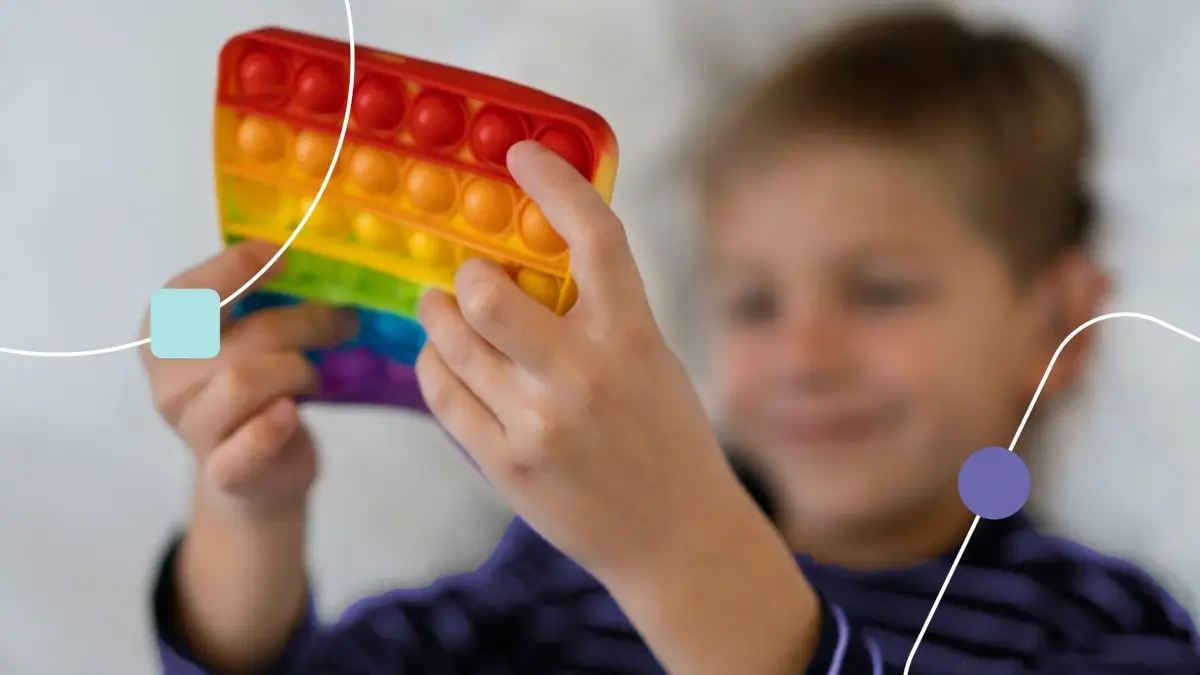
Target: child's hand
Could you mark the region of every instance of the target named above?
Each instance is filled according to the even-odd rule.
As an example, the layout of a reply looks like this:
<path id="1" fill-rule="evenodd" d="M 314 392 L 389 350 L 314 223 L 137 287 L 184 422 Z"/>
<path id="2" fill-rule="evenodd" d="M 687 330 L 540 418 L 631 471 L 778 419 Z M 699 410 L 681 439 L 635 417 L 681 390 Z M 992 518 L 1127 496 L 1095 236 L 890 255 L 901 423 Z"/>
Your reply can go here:
<path id="1" fill-rule="evenodd" d="M 153 357 L 147 345 L 140 350 L 159 412 L 191 448 L 199 465 L 198 475 L 205 487 L 257 507 L 272 507 L 296 503 L 304 498 L 316 475 L 316 456 L 310 436 L 300 421 L 294 397 L 314 392 L 317 385 L 316 372 L 306 360 L 302 351 L 334 345 L 351 337 L 356 329 L 352 318 L 329 308 L 312 305 L 264 311 L 236 321 L 227 320 L 232 304 L 222 309 L 225 323 L 219 357 L 208 360 L 161 360 Z M 232 247 L 172 280 L 170 288 L 212 288 L 224 299 L 239 288 L 270 260 L 278 247 L 253 241 Z M 258 281 L 263 284 L 278 272 L 279 263 Z M 148 322 L 143 323 L 142 336 L 148 335 Z"/>
<path id="2" fill-rule="evenodd" d="M 498 266 L 474 259 L 462 267 L 455 280 L 457 301 L 442 292 L 426 295 L 419 312 L 430 339 L 416 366 L 423 392 L 435 415 L 472 455 L 517 512 L 559 548 L 598 575 L 621 574 L 687 548 L 683 540 L 705 526 L 704 519 L 739 490 L 684 368 L 666 345 L 654 321 L 621 222 L 574 168 L 534 143 L 515 145 L 510 155 L 510 171 L 570 244 L 573 274 L 580 289 L 578 303 L 566 317 L 557 316 L 525 295 Z"/>

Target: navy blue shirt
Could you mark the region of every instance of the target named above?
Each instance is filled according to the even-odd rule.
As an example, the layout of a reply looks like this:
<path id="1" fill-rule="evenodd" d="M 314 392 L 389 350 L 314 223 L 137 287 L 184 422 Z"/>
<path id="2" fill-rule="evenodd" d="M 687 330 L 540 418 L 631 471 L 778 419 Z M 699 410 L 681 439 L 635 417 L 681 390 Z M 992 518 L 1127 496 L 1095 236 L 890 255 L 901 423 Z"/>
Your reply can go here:
<path id="1" fill-rule="evenodd" d="M 272 672 L 279 675 L 412 674 L 528 675 L 582 673 L 656 674 L 664 672 L 609 594 L 596 580 L 518 519 L 510 526 L 492 556 L 475 572 L 445 578 L 423 589 L 395 591 L 357 603 L 333 626 L 320 625 L 313 617 L 296 631 Z M 1200 674 L 1200 651 L 1193 625 L 1186 612 L 1140 569 L 1066 541 L 1042 535 L 1020 515 L 1001 521 L 981 521 L 913 661 L 911 674 L 1037 675 Z M 799 555 L 796 563 L 822 598 L 824 617 L 818 652 L 806 673 L 901 673 L 916 637 L 945 578 L 955 551 L 944 557 L 911 569 L 864 573 L 823 565 Z M 196 675 L 212 672 L 196 662 L 173 625 L 173 548 L 164 564 L 155 595 L 162 667 L 166 675 Z"/>

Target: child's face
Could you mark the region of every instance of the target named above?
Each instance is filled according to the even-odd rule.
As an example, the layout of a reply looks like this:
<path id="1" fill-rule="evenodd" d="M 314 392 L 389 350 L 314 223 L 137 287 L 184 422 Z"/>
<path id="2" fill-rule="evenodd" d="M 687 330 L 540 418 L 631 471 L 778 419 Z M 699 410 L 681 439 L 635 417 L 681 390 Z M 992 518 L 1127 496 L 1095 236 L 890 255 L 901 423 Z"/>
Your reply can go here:
<path id="1" fill-rule="evenodd" d="M 744 173 L 714 205 L 712 238 L 718 323 L 717 363 L 727 428 L 736 442 L 763 465 L 784 495 L 789 514 L 815 528 L 876 525 L 937 510 L 961 509 L 956 488 L 959 467 L 970 453 L 988 445 L 1007 446 L 1051 355 L 1066 332 L 1050 325 L 1053 292 L 1019 291 L 998 248 L 967 223 L 932 166 L 880 146 L 831 142 L 802 146 L 771 165 Z"/>

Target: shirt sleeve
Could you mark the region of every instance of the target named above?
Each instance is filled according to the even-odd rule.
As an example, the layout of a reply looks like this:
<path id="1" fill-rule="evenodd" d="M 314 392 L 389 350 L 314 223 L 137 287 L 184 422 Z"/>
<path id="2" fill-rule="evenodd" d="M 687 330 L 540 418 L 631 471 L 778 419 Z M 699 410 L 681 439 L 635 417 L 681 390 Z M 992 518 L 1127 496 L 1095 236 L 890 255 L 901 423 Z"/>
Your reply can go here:
<path id="1" fill-rule="evenodd" d="M 276 663 L 266 671 L 270 675 L 295 675 L 384 672 L 400 675 L 431 672 L 536 672 L 528 649 L 522 650 L 522 611 L 536 602 L 529 579 L 539 568 L 539 560 L 551 554 L 546 543 L 519 519 L 510 526 L 491 557 L 475 572 L 447 577 L 424 589 L 395 591 L 362 601 L 351 607 L 336 624 L 325 626 L 318 621 L 311 600 L 306 618 L 294 632 Z M 176 632 L 173 623 L 175 595 L 172 571 L 178 543 L 165 556 L 154 590 L 154 614 L 162 674 L 167 675 L 218 675 L 197 660 L 183 637 Z"/>

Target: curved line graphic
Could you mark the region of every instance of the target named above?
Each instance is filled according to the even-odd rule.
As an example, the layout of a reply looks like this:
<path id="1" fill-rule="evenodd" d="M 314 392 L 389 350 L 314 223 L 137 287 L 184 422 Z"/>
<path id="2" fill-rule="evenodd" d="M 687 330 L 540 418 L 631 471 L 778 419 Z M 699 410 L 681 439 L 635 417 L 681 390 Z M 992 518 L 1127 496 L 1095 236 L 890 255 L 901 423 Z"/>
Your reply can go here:
<path id="1" fill-rule="evenodd" d="M 260 278 L 275 264 L 305 227 L 324 194 L 333 174 L 342 150 L 350 119 L 352 102 L 355 86 L 356 48 L 350 0 L 343 0 L 347 23 L 350 58 L 349 67 L 349 81 L 344 118 L 332 160 L 321 185 L 316 195 L 300 222 L 280 249 L 257 273 L 235 292 L 221 301 L 220 306 L 224 307 L 235 300 Z M 66 358 L 98 355 L 112 353 L 136 348 L 149 343 L 150 337 L 135 341 L 104 348 L 78 351 L 44 351 L 28 350 L 0 347 L 0 353 L 21 356 L 52 358 Z"/>
<path id="2" fill-rule="evenodd" d="M 1087 328 L 1106 320 L 1117 318 L 1133 318 L 1150 322 L 1199 344 L 1200 337 L 1160 319 L 1146 314 L 1134 312 L 1114 312 L 1095 317 L 1077 327 L 1061 342 L 1052 357 L 1019 425 L 1008 447 L 1009 452 L 1014 450 L 1059 356 L 1070 341 Z M 909 675 L 913 660 L 962 557 L 981 519 L 976 515 L 954 559 L 905 663 L 903 674 Z"/>

